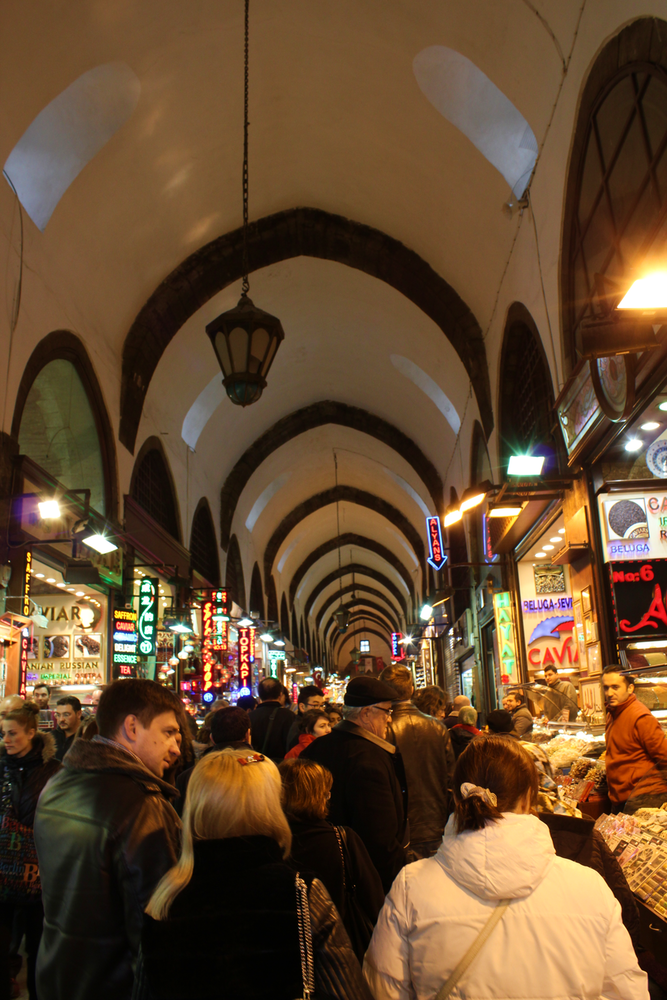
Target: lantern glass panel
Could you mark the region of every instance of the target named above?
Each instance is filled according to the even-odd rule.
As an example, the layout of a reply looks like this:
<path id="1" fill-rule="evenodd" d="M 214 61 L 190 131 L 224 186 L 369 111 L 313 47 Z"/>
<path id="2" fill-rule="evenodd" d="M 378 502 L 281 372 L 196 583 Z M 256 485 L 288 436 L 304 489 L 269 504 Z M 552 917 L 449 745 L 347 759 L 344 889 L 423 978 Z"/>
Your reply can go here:
<path id="1" fill-rule="evenodd" d="M 236 327 L 231 332 L 229 336 L 229 346 L 233 364 L 233 371 L 236 373 L 247 371 L 248 335 L 247 331 L 240 327 Z"/>
<path id="2" fill-rule="evenodd" d="M 278 337 L 274 337 L 270 343 L 268 352 L 266 355 L 261 371 L 262 376 L 266 377 L 280 342 Z"/>
<path id="3" fill-rule="evenodd" d="M 223 375 L 226 377 L 233 372 L 226 336 L 221 330 L 215 337 L 215 348 L 223 371 Z"/>
<path id="4" fill-rule="evenodd" d="M 255 373 L 260 372 L 265 354 L 270 341 L 270 334 L 263 328 L 256 329 L 252 336 L 252 341 L 250 361 L 250 372 Z"/>

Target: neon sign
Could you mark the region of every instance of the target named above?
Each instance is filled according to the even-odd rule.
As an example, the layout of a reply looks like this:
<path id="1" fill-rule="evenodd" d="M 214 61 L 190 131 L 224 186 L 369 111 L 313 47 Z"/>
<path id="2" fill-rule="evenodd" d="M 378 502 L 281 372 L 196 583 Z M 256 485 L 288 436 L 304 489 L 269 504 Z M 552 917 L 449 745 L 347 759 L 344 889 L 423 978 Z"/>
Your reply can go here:
<path id="1" fill-rule="evenodd" d="M 141 581 L 139 589 L 138 643 L 139 653 L 143 656 L 156 656 L 157 630 L 158 580 L 152 578 L 144 577 Z"/>
<path id="2" fill-rule="evenodd" d="M 393 632 L 391 635 L 391 651 L 393 659 L 399 659 L 403 658 L 403 652 L 400 641 L 403 637 L 402 633 L 398 632 Z"/>
<path id="3" fill-rule="evenodd" d="M 120 677 L 127 677 L 134 676 L 137 659 L 137 645 L 138 641 L 137 622 L 137 613 L 132 610 L 113 608 L 113 663 Z"/>
<path id="4" fill-rule="evenodd" d="M 250 688 L 251 684 L 252 671 L 251 667 L 254 660 L 254 634 L 255 630 L 253 626 L 238 627 L 238 655 L 239 677 L 239 686 Z"/>
<path id="5" fill-rule="evenodd" d="M 437 571 L 441 570 L 447 561 L 448 557 L 443 548 L 442 536 L 440 518 L 436 516 L 428 516 L 426 520 L 427 534 L 429 549 L 428 563 Z"/>
<path id="6" fill-rule="evenodd" d="M 616 563 L 609 563 L 617 635 L 636 638 L 667 638 L 667 560 L 658 560 Z"/>
<path id="7" fill-rule="evenodd" d="M 509 591 L 495 593 L 493 598 L 495 619 L 498 636 L 498 645 L 500 662 L 501 678 L 502 683 L 509 683 L 515 669 L 517 644 L 516 643 L 516 632 L 510 592 Z"/>
<path id="8" fill-rule="evenodd" d="M 227 652 L 228 635 L 227 592 L 223 590 L 212 590 L 208 599 L 202 605 L 202 667 L 203 673 L 202 690 L 205 694 L 210 691 L 213 685 L 214 652 Z"/>
<path id="9" fill-rule="evenodd" d="M 23 590 L 23 610 L 22 612 L 25 617 L 30 617 L 30 598 L 31 582 L 32 562 L 33 558 L 31 550 L 27 550 L 25 554 L 24 579 Z"/>

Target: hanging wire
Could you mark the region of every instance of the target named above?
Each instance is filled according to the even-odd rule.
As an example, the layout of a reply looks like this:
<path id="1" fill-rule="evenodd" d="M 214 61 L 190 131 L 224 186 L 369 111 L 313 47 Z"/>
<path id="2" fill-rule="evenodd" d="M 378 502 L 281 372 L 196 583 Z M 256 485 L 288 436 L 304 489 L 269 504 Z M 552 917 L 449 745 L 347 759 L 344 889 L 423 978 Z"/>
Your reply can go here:
<path id="1" fill-rule="evenodd" d="M 242 295 L 247 295 L 249 291 L 248 236 L 248 201 L 249 197 L 248 150 L 248 124 L 249 58 L 249 0 L 245 0 L 245 33 L 244 56 L 244 142 L 243 165 L 243 272 Z"/>

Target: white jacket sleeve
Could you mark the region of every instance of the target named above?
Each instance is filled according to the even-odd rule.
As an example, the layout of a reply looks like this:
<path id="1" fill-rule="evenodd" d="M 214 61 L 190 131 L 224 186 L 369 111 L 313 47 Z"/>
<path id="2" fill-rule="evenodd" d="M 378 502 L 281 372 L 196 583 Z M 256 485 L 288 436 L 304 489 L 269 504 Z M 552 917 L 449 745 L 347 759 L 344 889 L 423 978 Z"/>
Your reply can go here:
<path id="1" fill-rule="evenodd" d="M 415 994 L 412 985 L 409 958 L 407 903 L 405 877 L 405 868 L 397 876 L 381 910 L 369 947 L 364 960 L 363 972 L 375 1000 L 414 1000 Z M 629 1000 L 635 1000 L 634 996 Z"/>
<path id="2" fill-rule="evenodd" d="M 605 945 L 605 970 L 602 997 L 612 1000 L 649 1000 L 647 976 L 639 967 L 629 934 L 622 922 L 620 904 L 613 899 Z"/>

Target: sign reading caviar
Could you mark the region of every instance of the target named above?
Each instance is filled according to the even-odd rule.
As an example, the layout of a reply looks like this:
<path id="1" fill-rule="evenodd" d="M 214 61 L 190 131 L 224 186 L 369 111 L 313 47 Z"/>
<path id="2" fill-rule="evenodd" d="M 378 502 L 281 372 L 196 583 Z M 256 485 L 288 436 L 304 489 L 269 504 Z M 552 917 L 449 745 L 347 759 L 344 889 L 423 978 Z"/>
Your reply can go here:
<path id="1" fill-rule="evenodd" d="M 134 610 L 114 608 L 113 613 L 113 668 L 114 678 L 135 677 L 136 675 L 138 632 L 137 631 L 137 614 Z"/>

